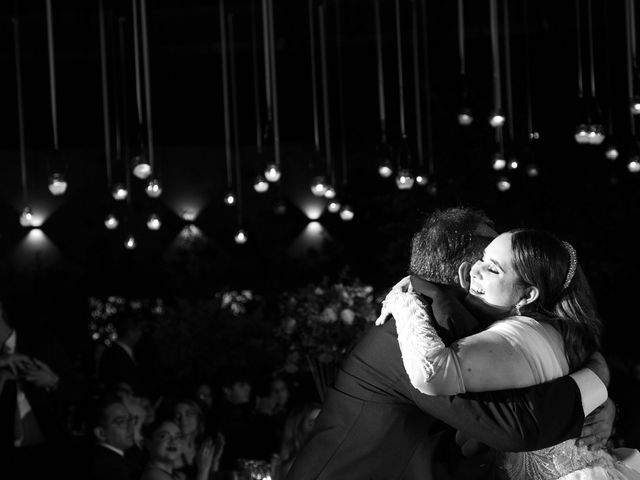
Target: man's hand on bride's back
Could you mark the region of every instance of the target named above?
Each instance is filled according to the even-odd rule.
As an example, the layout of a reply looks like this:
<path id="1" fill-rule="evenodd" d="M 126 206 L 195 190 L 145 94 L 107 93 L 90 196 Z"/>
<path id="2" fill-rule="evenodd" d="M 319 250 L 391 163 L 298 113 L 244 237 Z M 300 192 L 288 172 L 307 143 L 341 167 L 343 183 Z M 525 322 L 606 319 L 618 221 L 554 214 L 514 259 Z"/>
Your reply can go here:
<path id="1" fill-rule="evenodd" d="M 584 367 L 589 369 L 593 371 L 608 388 L 610 379 L 610 374 L 608 366 L 606 361 L 603 355 L 599 352 L 595 352 L 585 363 Z"/>
<path id="2" fill-rule="evenodd" d="M 612 433 L 616 412 L 616 408 L 614 402 L 609 398 L 604 404 L 588 416 L 585 419 L 580 438 L 575 441 L 578 446 L 586 446 L 591 450 L 595 450 L 604 447 Z"/>

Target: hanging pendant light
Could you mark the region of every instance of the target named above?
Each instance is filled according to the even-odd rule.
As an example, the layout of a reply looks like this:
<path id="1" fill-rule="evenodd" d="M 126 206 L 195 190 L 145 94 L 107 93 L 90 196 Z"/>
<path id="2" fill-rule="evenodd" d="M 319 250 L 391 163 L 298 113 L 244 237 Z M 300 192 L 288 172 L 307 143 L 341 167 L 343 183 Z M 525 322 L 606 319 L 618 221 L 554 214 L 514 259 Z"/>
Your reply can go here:
<path id="1" fill-rule="evenodd" d="M 501 76 L 500 68 L 501 62 L 500 57 L 499 38 L 498 13 L 497 0 L 490 0 L 490 29 L 492 56 L 493 82 L 493 94 L 494 106 L 489 118 L 489 123 L 492 128 L 500 128 L 506 123 L 506 118 L 502 109 Z"/>
<path id="2" fill-rule="evenodd" d="M 112 230 L 116 229 L 119 225 L 119 221 L 115 214 L 111 213 L 109 214 L 108 214 L 104 221 L 104 224 L 107 229 Z"/>
<path id="3" fill-rule="evenodd" d="M 526 173 L 528 177 L 537 177 L 539 174 L 539 170 L 536 164 L 532 163 L 528 165 L 526 169 Z"/>
<path id="4" fill-rule="evenodd" d="M 273 183 L 279 181 L 281 177 L 281 173 L 280 169 L 278 165 L 274 163 L 271 163 L 266 166 L 264 174 L 265 179 L 269 182 Z"/>
<path id="5" fill-rule="evenodd" d="M 347 222 L 353 220 L 355 214 L 351 206 L 347 204 L 341 207 L 339 211 L 339 215 L 342 220 Z"/>
<path id="6" fill-rule="evenodd" d="M 57 105 L 55 74 L 54 42 L 53 31 L 53 20 L 51 0 L 46 0 L 46 16 L 47 26 L 49 77 L 52 125 L 53 143 L 53 159 L 58 161 L 59 155 Z M 50 175 L 48 187 L 50 192 L 56 196 L 63 195 L 67 189 L 67 182 L 63 173 L 58 170 L 58 165 L 54 165 L 49 168 L 54 169 Z"/>
<path id="7" fill-rule="evenodd" d="M 500 152 L 498 152 L 493 155 L 492 164 L 492 166 L 493 170 L 498 171 L 503 170 L 507 165 L 506 159 L 505 158 L 504 153 Z"/>
<path id="8" fill-rule="evenodd" d="M 385 142 L 381 144 L 378 148 L 378 162 L 377 169 L 378 173 L 381 178 L 390 178 L 393 174 L 393 154 L 391 146 Z"/>
<path id="9" fill-rule="evenodd" d="M 224 201 L 225 205 L 230 206 L 234 205 L 236 203 L 236 199 L 235 194 L 231 191 L 230 191 L 226 193 L 224 197 Z"/>
<path id="10" fill-rule="evenodd" d="M 330 201 L 327 205 L 327 210 L 331 213 L 337 213 L 341 210 L 341 205 L 339 201 L 335 199 Z"/>
<path id="11" fill-rule="evenodd" d="M 51 193 L 56 196 L 62 195 L 66 192 L 67 188 L 67 182 L 64 175 L 60 173 L 53 173 L 49 178 L 48 188 Z"/>
<path id="12" fill-rule="evenodd" d="M 464 108 L 458 113 L 457 118 L 458 124 L 462 126 L 468 126 L 472 124 L 474 119 L 471 112 L 468 108 Z"/>
<path id="13" fill-rule="evenodd" d="M 262 174 L 260 174 L 255 177 L 253 185 L 254 190 L 258 193 L 264 193 L 268 191 L 269 189 L 269 184 L 265 178 Z"/>
<path id="14" fill-rule="evenodd" d="M 612 144 L 608 145 L 605 151 L 605 157 L 611 161 L 615 161 L 619 156 L 619 151 L 617 147 L 614 143 L 610 143 Z"/>
<path id="15" fill-rule="evenodd" d="M 24 207 L 24 208 L 21 213 L 19 220 L 21 226 L 25 227 L 29 227 L 33 226 L 33 220 L 34 220 L 31 208 L 29 207 Z"/>
<path id="16" fill-rule="evenodd" d="M 145 188 L 146 193 L 149 197 L 153 198 L 157 198 L 161 195 L 163 190 L 160 180 L 156 178 L 152 178 L 147 184 Z"/>
<path id="17" fill-rule="evenodd" d="M 497 189 L 501 192 L 505 192 L 509 190 L 510 190 L 511 186 L 512 186 L 510 180 L 506 177 L 500 177 L 497 182 L 496 185 Z"/>
<path id="18" fill-rule="evenodd" d="M 378 156 L 377 171 L 381 178 L 390 178 L 393 174 L 392 149 L 387 140 L 385 88 L 384 66 L 382 44 L 382 34 L 380 16 L 380 0 L 374 0 L 374 12 L 376 44 L 377 73 L 378 87 L 378 102 L 379 118 L 381 141 L 378 150 Z"/>
<path id="19" fill-rule="evenodd" d="M 234 240 L 236 244 L 240 244 L 241 245 L 246 243 L 248 239 L 248 238 L 245 231 L 241 228 L 235 233 L 234 238 Z"/>
<path id="20" fill-rule="evenodd" d="M 148 218 L 146 224 L 148 229 L 154 231 L 156 231 L 160 229 L 162 225 L 160 218 L 157 214 L 150 214 Z"/>
<path id="21" fill-rule="evenodd" d="M 152 168 L 145 155 L 144 154 L 140 154 L 135 156 L 132 160 L 133 167 L 132 171 L 134 175 L 138 178 L 143 180 L 148 178 L 152 173 Z"/>
<path id="22" fill-rule="evenodd" d="M 325 177 L 321 176 L 317 176 L 312 179 L 311 186 L 311 191 L 315 196 L 319 197 L 323 197 L 327 189 L 327 183 Z"/>
<path id="23" fill-rule="evenodd" d="M 121 183 L 116 183 L 113 188 L 112 191 L 112 195 L 115 200 L 120 201 L 127 199 L 129 193 L 126 187 Z"/>
<path id="24" fill-rule="evenodd" d="M 323 196 L 328 199 L 333 199 L 335 198 L 337 193 L 335 188 L 331 185 L 327 185 Z"/>
<path id="25" fill-rule="evenodd" d="M 408 168 L 399 170 L 395 180 L 397 188 L 400 190 L 408 190 L 412 188 L 414 184 L 415 180 L 410 170 Z"/>
<path id="26" fill-rule="evenodd" d="M 464 7 L 464 0 L 458 0 L 457 5 L 457 11 L 458 15 L 457 19 L 458 33 L 458 49 L 460 68 L 460 79 L 462 86 L 462 106 L 458 113 L 457 118 L 458 124 L 462 126 L 468 126 L 472 124 L 474 119 L 471 111 L 467 104 L 468 90 L 466 74 L 465 36 Z"/>
<path id="27" fill-rule="evenodd" d="M 137 246 L 137 242 L 134 236 L 132 235 L 128 235 L 125 240 L 124 245 L 126 249 L 131 250 L 135 249 Z"/>

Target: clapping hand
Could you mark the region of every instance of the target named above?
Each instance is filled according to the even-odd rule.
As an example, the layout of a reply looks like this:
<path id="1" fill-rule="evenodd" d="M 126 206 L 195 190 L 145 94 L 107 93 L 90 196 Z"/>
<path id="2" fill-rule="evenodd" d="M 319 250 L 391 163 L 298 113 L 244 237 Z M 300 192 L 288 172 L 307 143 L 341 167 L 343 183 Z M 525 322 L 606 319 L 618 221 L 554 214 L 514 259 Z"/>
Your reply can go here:
<path id="1" fill-rule="evenodd" d="M 575 441 L 578 446 L 586 446 L 591 450 L 595 450 L 604 447 L 612 433 L 616 410 L 614 402 L 609 398 L 605 403 L 585 418 L 585 420 L 580 438 Z"/>
<path id="2" fill-rule="evenodd" d="M 46 364 L 36 358 L 32 358 L 31 360 L 24 370 L 24 379 L 28 382 L 38 387 L 48 389 L 52 389 L 56 387 L 59 381 L 58 375 Z"/>
<path id="3" fill-rule="evenodd" d="M 215 450 L 213 439 L 208 436 L 202 443 L 196 454 L 195 462 L 197 466 L 198 475 L 198 479 L 204 479 L 208 478 L 213 462 Z"/>
<path id="4" fill-rule="evenodd" d="M 4 354 L 0 356 L 0 369 L 8 368 L 16 378 L 24 372 L 32 365 L 32 361 L 28 356 L 20 354 Z"/>

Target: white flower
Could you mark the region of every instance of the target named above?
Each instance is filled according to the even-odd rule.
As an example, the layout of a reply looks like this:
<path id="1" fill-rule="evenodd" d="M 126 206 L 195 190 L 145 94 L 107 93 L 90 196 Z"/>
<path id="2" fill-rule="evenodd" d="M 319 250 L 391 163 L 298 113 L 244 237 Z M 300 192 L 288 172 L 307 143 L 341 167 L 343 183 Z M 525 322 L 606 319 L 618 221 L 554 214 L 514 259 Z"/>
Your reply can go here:
<path id="1" fill-rule="evenodd" d="M 322 311 L 320 318 L 320 320 L 324 323 L 332 323 L 336 321 L 337 321 L 337 316 L 335 310 L 331 308 L 327 307 Z"/>
<path id="2" fill-rule="evenodd" d="M 345 324 L 350 326 L 354 324 L 355 319 L 355 315 L 353 311 L 348 308 L 346 308 L 340 311 L 340 318 Z"/>
<path id="3" fill-rule="evenodd" d="M 324 294 L 324 290 L 322 288 L 318 287 L 316 287 L 314 291 L 314 294 L 319 296 Z"/>
<path id="4" fill-rule="evenodd" d="M 284 320 L 284 330 L 287 334 L 291 334 L 295 329 L 297 323 L 295 318 L 289 317 Z"/>

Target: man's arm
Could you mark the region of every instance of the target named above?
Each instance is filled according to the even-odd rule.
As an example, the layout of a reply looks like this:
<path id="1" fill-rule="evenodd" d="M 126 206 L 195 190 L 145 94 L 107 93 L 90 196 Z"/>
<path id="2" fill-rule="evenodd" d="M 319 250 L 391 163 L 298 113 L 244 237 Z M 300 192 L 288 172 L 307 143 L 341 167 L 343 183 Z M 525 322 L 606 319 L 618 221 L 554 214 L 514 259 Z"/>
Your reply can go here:
<path id="1" fill-rule="evenodd" d="M 418 407 L 427 413 L 436 417 L 467 435 L 499 451 L 525 451 L 545 448 L 579 436 L 585 419 L 580 391 L 575 381 L 569 377 L 563 377 L 554 381 L 523 389 L 443 397 L 435 397 L 422 394 L 415 389 L 413 399 Z"/>

